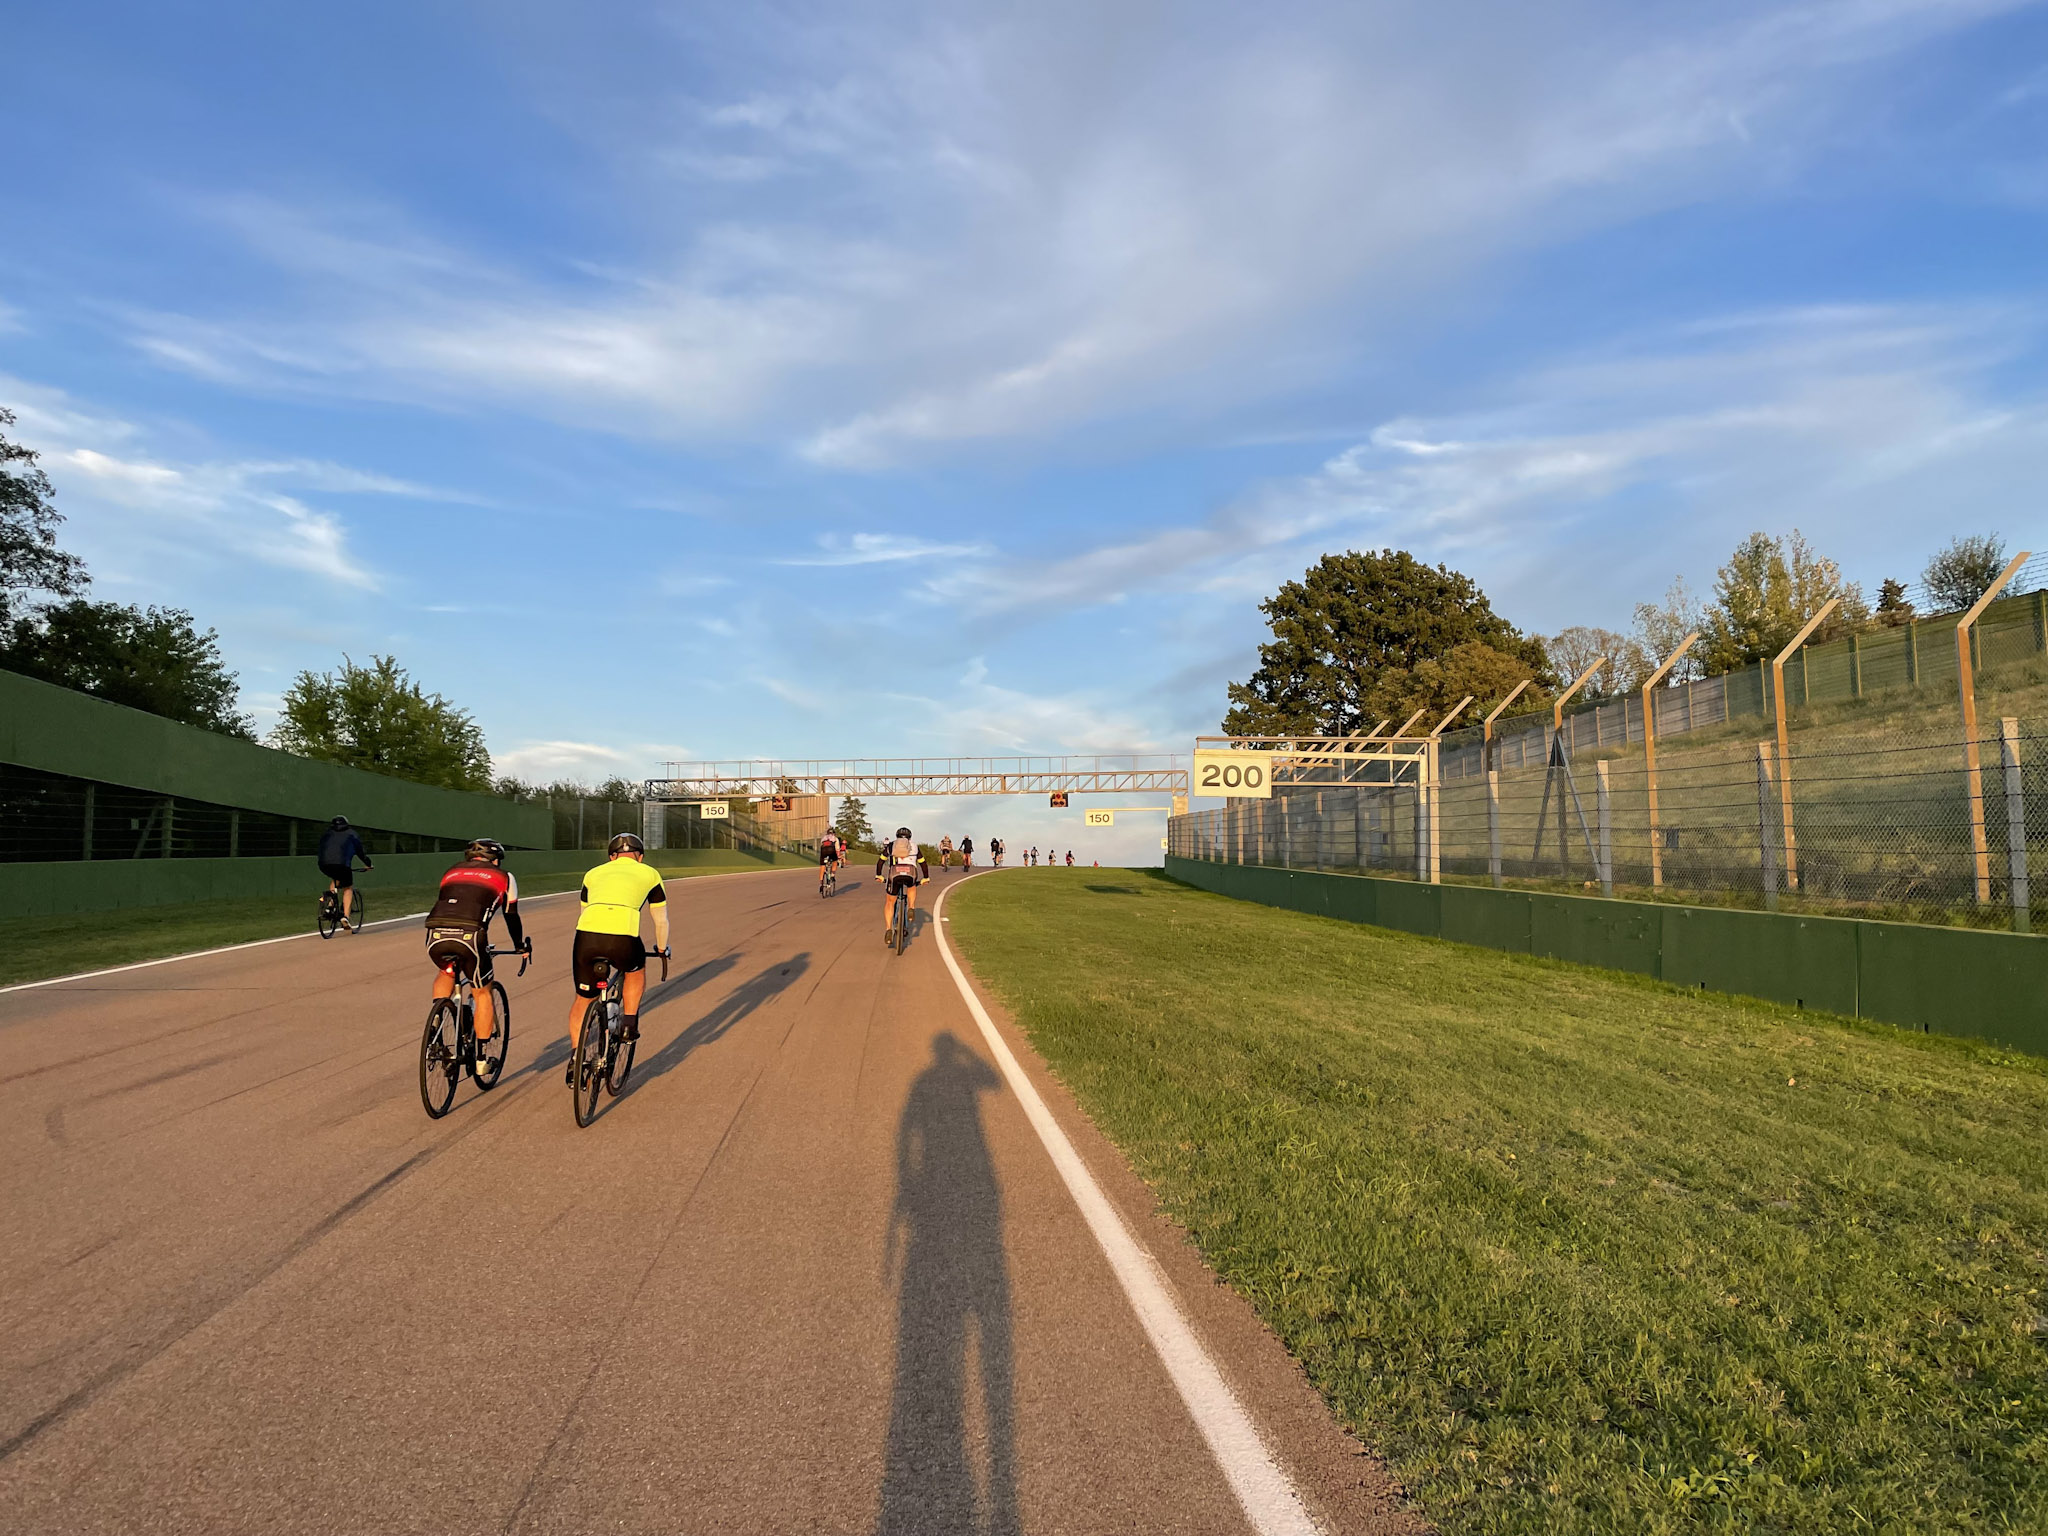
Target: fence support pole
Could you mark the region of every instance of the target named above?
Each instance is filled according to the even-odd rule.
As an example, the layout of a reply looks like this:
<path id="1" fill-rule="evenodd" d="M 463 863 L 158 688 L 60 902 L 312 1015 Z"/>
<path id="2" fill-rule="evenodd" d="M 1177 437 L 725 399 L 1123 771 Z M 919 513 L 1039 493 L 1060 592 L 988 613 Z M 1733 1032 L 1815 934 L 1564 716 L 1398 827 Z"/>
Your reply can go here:
<path id="1" fill-rule="evenodd" d="M 81 858 L 90 861 L 93 856 L 93 841 L 95 814 L 96 785 L 88 781 L 84 793 L 84 805 Z M 295 852 L 295 837 L 288 839 Z"/>
<path id="2" fill-rule="evenodd" d="M 1774 746 L 1769 742 L 1759 742 L 1756 761 L 1761 880 L 1766 910 L 1776 911 L 1778 907 L 1778 871 L 1772 831 L 1772 787 Z"/>
<path id="3" fill-rule="evenodd" d="M 1280 813 L 1279 841 L 1281 850 L 1281 865 L 1285 868 L 1291 868 L 1293 851 L 1292 840 L 1291 797 L 1280 797 L 1279 801 Z"/>
<path id="4" fill-rule="evenodd" d="M 1318 790 L 1315 797 L 1315 822 L 1313 836 L 1314 866 L 1320 872 L 1324 866 L 1323 850 L 1324 818 L 1324 793 Z"/>
<path id="5" fill-rule="evenodd" d="M 1809 637 L 1839 604 L 1840 598 L 1831 598 L 1816 612 L 1770 664 L 1776 720 L 1777 769 L 1782 806 L 1784 873 L 1786 889 L 1796 891 L 1799 886 L 1790 766 L 1787 700 L 1784 673 L 1785 662 L 1802 647 Z M 1805 668 L 1801 659 L 1802 703 L 1805 697 L 1804 682 Z"/>
<path id="6" fill-rule="evenodd" d="M 1429 852 L 1427 878 L 1429 883 L 1438 885 L 1441 881 L 1440 830 L 1440 805 L 1438 797 L 1439 770 L 1439 746 L 1433 737 L 1425 754 L 1422 769 L 1428 801 L 1428 848 Z"/>
<path id="7" fill-rule="evenodd" d="M 1354 854 L 1356 867 L 1362 870 L 1367 866 L 1367 852 L 1365 822 L 1364 793 L 1362 789 L 1353 787 Z"/>
<path id="8" fill-rule="evenodd" d="M 1980 614 L 2031 555 L 2024 550 L 2015 556 L 1958 622 L 1956 632 L 1958 679 L 1974 869 L 1975 899 L 1980 906 L 1991 901 L 1989 850 L 1985 826 L 1972 651 L 1973 627 Z"/>
<path id="9" fill-rule="evenodd" d="M 1700 637 L 1697 630 L 1691 632 L 1642 685 L 1643 721 L 1651 882 L 1653 891 L 1662 888 L 1661 833 L 1659 819 L 1658 783 L 1655 749 L 1655 698 L 1653 692 Z M 1687 686 L 1687 729 L 1690 730 L 1690 682 Z"/>
<path id="10" fill-rule="evenodd" d="M 2013 931 L 2020 933 L 2031 932 L 2030 896 L 2025 809 L 2019 749 L 2019 731 L 2017 718 L 2007 717 L 2000 720 L 2000 738 L 2003 763 L 2007 822 L 2008 858 L 2008 891 Z"/>
<path id="11" fill-rule="evenodd" d="M 1599 875 L 1603 896 L 1612 898 L 1613 892 L 1613 860 L 1612 819 L 1609 762 L 1604 759 L 1596 763 L 1597 783 L 1597 807 L 1599 846 Z"/>
<path id="12" fill-rule="evenodd" d="M 1502 852 L 1498 770 L 1489 769 L 1487 773 L 1488 828 L 1489 840 L 1489 872 L 1494 888 L 1503 887 Z"/>

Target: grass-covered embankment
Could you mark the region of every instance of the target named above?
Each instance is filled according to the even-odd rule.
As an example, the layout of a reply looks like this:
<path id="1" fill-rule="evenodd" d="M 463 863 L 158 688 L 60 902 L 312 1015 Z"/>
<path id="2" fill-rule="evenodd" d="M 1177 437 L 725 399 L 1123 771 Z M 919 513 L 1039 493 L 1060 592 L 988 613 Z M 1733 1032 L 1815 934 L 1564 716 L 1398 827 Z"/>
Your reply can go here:
<path id="1" fill-rule="evenodd" d="M 1348 1425 L 1388 1458 L 1431 1517 L 1449 1532 L 2040 1531 L 2048 1516 L 2048 1064 L 1980 1047 L 1234 902 L 1174 884 L 1158 872 L 1078 870 L 973 881 L 947 900 L 954 937 L 1098 1125 L 1118 1143 L 1223 1277 L 1255 1302 Z"/>

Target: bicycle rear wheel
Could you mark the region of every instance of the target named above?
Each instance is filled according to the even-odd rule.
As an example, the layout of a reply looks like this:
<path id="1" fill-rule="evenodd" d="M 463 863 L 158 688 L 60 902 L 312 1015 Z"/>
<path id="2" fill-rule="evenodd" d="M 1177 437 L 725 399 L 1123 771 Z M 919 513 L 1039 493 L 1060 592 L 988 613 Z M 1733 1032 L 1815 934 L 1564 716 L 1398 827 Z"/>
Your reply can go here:
<path id="1" fill-rule="evenodd" d="M 332 893 L 322 892 L 318 905 L 317 929 L 322 939 L 330 939 L 338 928 L 341 920 L 337 902 Z"/>
<path id="2" fill-rule="evenodd" d="M 908 895 L 899 894 L 894 918 L 895 951 L 900 956 L 907 948 L 908 934 Z"/>
<path id="3" fill-rule="evenodd" d="M 423 1105 L 430 1118 L 443 1117 L 452 1105 L 461 1068 L 458 1049 L 459 1017 L 456 1005 L 450 999 L 437 999 L 430 1010 L 422 1036 L 419 1063 L 419 1082 Z"/>
<path id="4" fill-rule="evenodd" d="M 607 1073 L 605 1058 L 607 1030 L 606 1009 L 602 998 L 586 1008 L 576 1048 L 575 1071 L 572 1080 L 573 1110 L 578 1127 L 586 1127 L 594 1120 Z"/>
<path id="5" fill-rule="evenodd" d="M 490 1039 L 476 1042 L 476 1054 L 470 1068 L 472 1079 L 480 1090 L 487 1091 L 496 1085 L 502 1073 L 509 1045 L 510 1009 L 506 992 L 501 983 L 493 982 L 491 987 L 495 1028 Z"/>
<path id="6" fill-rule="evenodd" d="M 622 1035 L 612 1055 L 606 1081 L 607 1093 L 615 1098 L 625 1087 L 631 1072 L 637 1049 L 637 1041 L 626 1040 Z"/>

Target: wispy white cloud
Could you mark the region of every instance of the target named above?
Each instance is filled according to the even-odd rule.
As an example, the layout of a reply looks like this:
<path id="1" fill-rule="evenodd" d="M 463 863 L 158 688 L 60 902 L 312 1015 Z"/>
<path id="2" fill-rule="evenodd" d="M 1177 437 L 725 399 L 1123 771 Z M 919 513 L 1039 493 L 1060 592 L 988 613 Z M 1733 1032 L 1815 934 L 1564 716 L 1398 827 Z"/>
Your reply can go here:
<path id="1" fill-rule="evenodd" d="M 673 743 L 643 742 L 622 746 L 569 739 L 528 740 L 507 751 L 493 754 L 494 771 L 530 782 L 548 783 L 565 779 L 590 784 L 615 776 L 635 781 L 655 775 L 664 763 L 693 757 L 693 749 Z"/>
<path id="2" fill-rule="evenodd" d="M 223 558 L 297 571 L 349 587 L 368 590 L 380 584 L 371 569 L 353 552 L 344 522 L 337 513 L 309 504 L 298 492 L 379 495 L 443 501 L 470 498 L 322 461 L 170 460 L 146 452 L 139 428 L 81 406 L 65 394 L 16 379 L 0 378 L 0 400 L 16 412 L 21 440 L 39 452 L 70 515 L 105 533 L 122 528 L 114 543 L 205 545 Z"/>
<path id="3" fill-rule="evenodd" d="M 579 421 L 657 434 L 742 433 L 790 442 L 823 466 L 871 468 L 971 440 L 1037 436 L 1136 411 L 1210 410 L 1338 367 L 1422 290 L 1504 253 L 1682 201 L 1796 161 L 1873 93 L 1874 71 L 1932 36 L 1971 25 L 2023 0 L 1744 0 L 1693 10 L 1589 3 L 1573 24 L 1513 7 L 1265 8 L 1258 16 L 1182 7 L 1147 18 L 1058 5 L 996 14 L 917 4 L 861 23 L 748 37 L 746 50 L 718 48 L 717 21 L 696 20 L 680 51 L 753 60 L 714 87 L 610 90 L 603 101 L 557 101 L 559 116 L 609 124 L 602 150 L 650 205 L 673 206 L 675 178 L 706 178 L 741 189 L 676 222 L 632 268 L 574 258 L 548 268 L 472 254 L 390 207 L 304 208 L 251 198 L 210 200 L 199 210 L 295 285 L 277 309 L 137 316 L 137 341 L 167 364 L 245 383 L 509 403 Z M 1354 316 L 1348 343 L 1329 324 L 1333 311 Z"/>
<path id="4" fill-rule="evenodd" d="M 792 566 L 852 566 L 932 559 L 955 559 L 980 557 L 990 552 L 988 545 L 938 542 L 908 536 L 883 533 L 858 533 L 848 536 L 828 533 L 819 537 L 819 552 L 812 556 L 786 558 L 775 563 Z"/>
<path id="5" fill-rule="evenodd" d="M 1624 622 L 1631 602 L 1654 595 L 1674 569 L 1707 570 L 1750 528 L 1800 526 L 1834 536 L 1851 567 L 1877 549 L 1922 542 L 1929 514 L 1967 504 L 1987 527 L 2033 516 L 2021 493 L 2048 473 L 2048 399 L 2013 400 L 1996 387 L 1996 370 L 2048 317 L 2018 308 L 1859 307 L 1748 314 L 1682 327 L 1543 369 L 1499 388 L 1508 403 L 1464 416 L 1390 420 L 1307 475 L 1262 484 L 1197 522 L 1110 541 L 1049 560 L 1006 554 L 956 566 L 927 583 L 936 596 L 985 612 L 1107 605 L 1145 594 L 1206 593 L 1253 600 L 1333 546 L 1402 544 L 1485 570 L 1508 582 L 1557 578 L 1588 538 L 1610 551 L 1596 586 L 1559 588 L 1551 602 L 1607 605 L 1583 621 Z M 1657 585 L 1631 590 L 1622 580 L 1655 570 Z"/>

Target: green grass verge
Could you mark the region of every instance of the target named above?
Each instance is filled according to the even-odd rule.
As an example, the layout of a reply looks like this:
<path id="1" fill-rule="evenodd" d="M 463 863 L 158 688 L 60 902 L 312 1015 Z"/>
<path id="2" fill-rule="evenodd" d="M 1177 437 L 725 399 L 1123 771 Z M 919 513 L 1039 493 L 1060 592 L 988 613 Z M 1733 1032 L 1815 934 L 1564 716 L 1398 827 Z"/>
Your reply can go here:
<path id="1" fill-rule="evenodd" d="M 0 920 L 0 985 L 38 980 L 313 930 L 319 882 L 316 876 L 303 894 Z M 374 875 L 360 883 L 370 905 L 370 922 L 427 910 L 435 889 L 432 885 L 376 885 Z M 575 889 L 580 871 L 520 877 L 523 897 Z M 742 872 L 769 865 L 686 867 L 664 871 L 669 880 Z"/>
<path id="2" fill-rule="evenodd" d="M 1234 902 L 1145 871 L 1066 870 L 966 885 L 947 901 L 955 938 L 1089 1114 L 1119 1145 L 1219 1273 L 1259 1308 L 1345 1422 L 1378 1449 L 1443 1530 L 1461 1532 L 1981 1532 L 2048 1529 L 2048 1152 L 2048 1064 L 1983 1047 Z"/>

